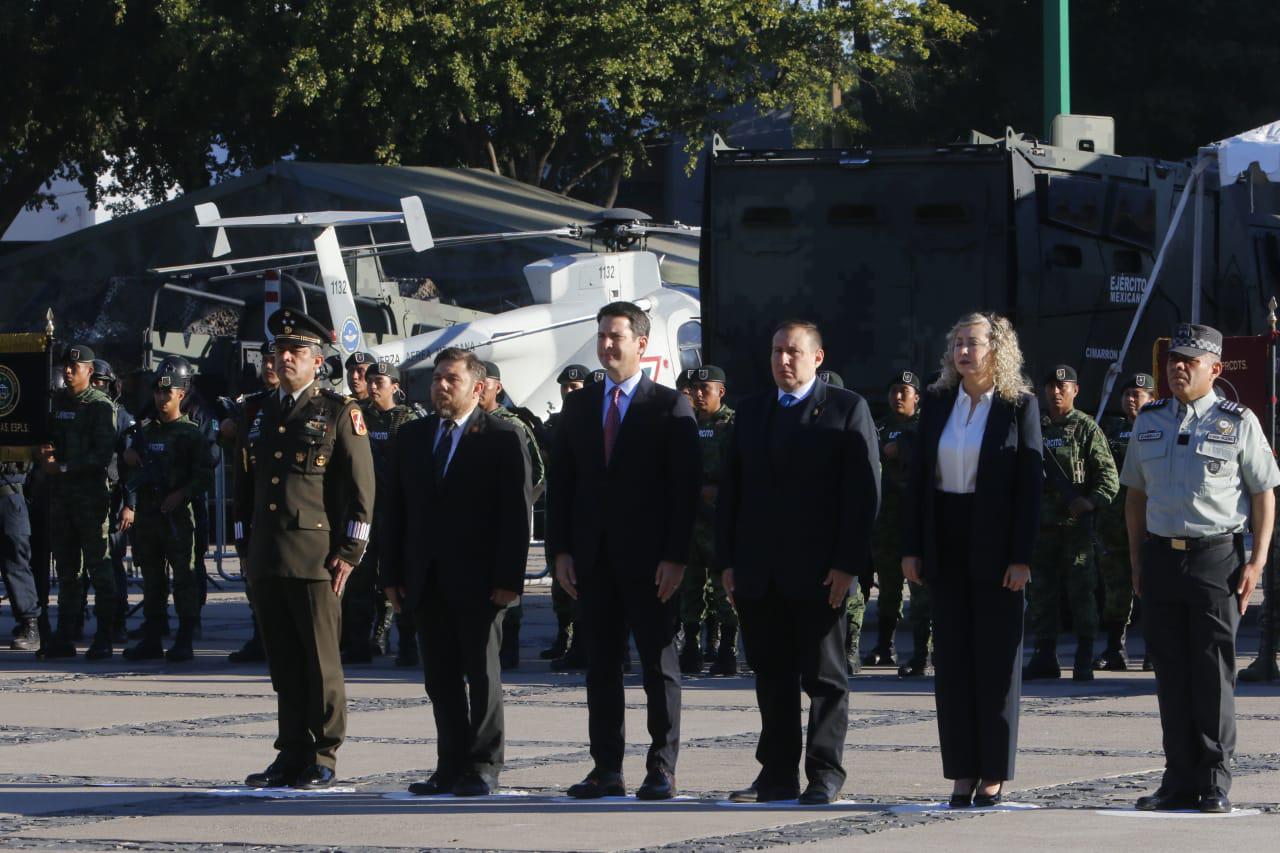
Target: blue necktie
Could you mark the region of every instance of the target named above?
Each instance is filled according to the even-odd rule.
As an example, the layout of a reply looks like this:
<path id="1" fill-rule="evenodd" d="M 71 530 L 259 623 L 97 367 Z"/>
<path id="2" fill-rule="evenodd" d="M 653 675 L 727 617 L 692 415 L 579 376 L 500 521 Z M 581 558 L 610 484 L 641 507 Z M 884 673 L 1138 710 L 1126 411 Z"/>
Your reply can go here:
<path id="1" fill-rule="evenodd" d="M 790 408 L 795 405 L 798 401 L 797 397 L 791 394 L 784 394 L 779 399 L 780 405 L 784 408 Z"/>

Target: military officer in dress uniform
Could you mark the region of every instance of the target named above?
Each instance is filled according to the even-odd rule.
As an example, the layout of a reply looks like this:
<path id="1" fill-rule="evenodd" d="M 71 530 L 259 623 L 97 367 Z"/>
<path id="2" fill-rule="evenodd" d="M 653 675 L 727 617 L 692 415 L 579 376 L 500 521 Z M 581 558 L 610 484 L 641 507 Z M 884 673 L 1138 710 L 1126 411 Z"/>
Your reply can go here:
<path id="1" fill-rule="evenodd" d="M 1061 677 L 1056 648 L 1063 600 L 1069 608 L 1077 640 L 1072 679 L 1085 682 L 1093 679 L 1094 644 L 1098 628 L 1096 538 L 1094 523 L 1096 511 L 1110 504 L 1118 490 L 1118 473 L 1101 429 L 1091 417 L 1073 406 L 1079 390 L 1077 374 L 1070 365 L 1058 365 L 1042 380 L 1043 413 L 1041 420 L 1045 475 L 1040 515 L 1040 530 L 1033 559 L 1034 581 L 1029 587 L 1029 624 L 1035 640 L 1035 653 L 1023 672 L 1024 680 Z"/>
<path id="2" fill-rule="evenodd" d="M 1280 471 L 1256 416 L 1246 408 L 1216 395 L 1213 382 L 1221 374 L 1222 336 L 1215 328 L 1180 323 L 1172 335 L 1166 366 L 1173 396 L 1146 405 L 1135 422 L 1121 481 L 1127 487 L 1126 512 L 1134 592 L 1141 597 L 1145 639 L 1154 663 L 1166 765 L 1162 783 L 1156 792 L 1138 799 L 1137 808 L 1144 810 L 1195 808 L 1208 813 L 1229 812 L 1230 765 L 1236 742 L 1234 698 L 1236 629 L 1267 561 L 1275 516 L 1274 488 L 1280 484 Z M 1246 538 L 1252 530 L 1252 551 Z"/>
<path id="3" fill-rule="evenodd" d="M 1103 597 L 1100 624 L 1106 636 L 1106 648 L 1094 662 L 1094 670 L 1126 671 L 1128 667 L 1125 649 L 1127 626 L 1132 615 L 1133 591 L 1128 558 L 1128 545 L 1124 517 L 1125 489 L 1121 487 L 1117 498 L 1096 513 L 1096 527 L 1105 549 L 1099 561 L 1099 570 Z M 1150 374 L 1136 373 L 1126 379 L 1120 387 L 1121 417 L 1107 419 L 1101 424 L 1117 468 L 1122 469 L 1134 422 L 1141 408 L 1155 398 L 1155 380 Z M 1151 670 L 1149 659 L 1143 669 Z"/>
<path id="4" fill-rule="evenodd" d="M 237 549 L 244 557 L 255 611 L 278 704 L 277 757 L 268 768 L 245 779 L 250 787 L 292 786 L 307 789 L 330 787 L 335 777 L 336 753 L 345 736 L 346 701 L 339 647 L 341 597 L 346 581 L 367 547 L 373 516 L 375 476 L 363 412 L 354 400 L 320 388 L 316 380 L 322 361 L 321 345 L 333 338 L 319 321 L 287 307 L 273 314 L 267 324 L 275 339 L 279 393 L 268 396 L 240 441 L 236 529 Z"/>
<path id="5" fill-rule="evenodd" d="M 712 364 L 685 370 L 682 377 L 698 423 L 699 446 L 701 451 L 701 490 L 690 555 L 678 594 L 683 643 L 679 660 L 681 672 L 688 674 L 701 673 L 703 666 L 701 635 L 704 619 L 708 624 L 708 631 L 718 631 L 718 637 L 710 638 L 715 649 L 710 675 L 735 675 L 737 671 L 738 618 L 723 588 L 721 571 L 713 567 L 715 531 L 714 525 L 720 473 L 732 434 L 734 410 L 723 403 L 726 387 L 726 376 L 722 369 Z"/>

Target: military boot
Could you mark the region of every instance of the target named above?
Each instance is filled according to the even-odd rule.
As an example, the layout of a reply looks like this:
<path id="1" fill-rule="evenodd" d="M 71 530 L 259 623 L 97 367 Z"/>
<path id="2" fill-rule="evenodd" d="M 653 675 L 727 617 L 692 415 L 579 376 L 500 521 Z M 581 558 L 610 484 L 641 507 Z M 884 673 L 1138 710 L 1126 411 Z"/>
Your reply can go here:
<path id="1" fill-rule="evenodd" d="M 700 674 L 703 669 L 704 663 L 701 645 L 701 627 L 699 623 L 686 623 L 683 627 L 683 644 L 679 654 L 679 663 L 681 674 Z"/>
<path id="2" fill-rule="evenodd" d="M 123 657 L 130 661 L 141 661 L 161 659 L 165 657 L 165 653 L 158 624 L 152 624 L 150 631 L 141 638 L 137 644 L 124 650 Z"/>
<path id="3" fill-rule="evenodd" d="M 68 658 L 74 657 L 78 654 L 74 638 L 74 621 L 70 616 L 64 618 L 60 613 L 56 631 L 47 639 L 44 645 L 44 657 L 49 659 Z"/>
<path id="4" fill-rule="evenodd" d="M 896 626 L 895 621 L 883 614 L 879 626 L 877 647 L 862 658 L 864 666 L 896 666 L 894 651 L 894 637 Z"/>
<path id="5" fill-rule="evenodd" d="M 508 625 L 503 633 L 502 642 L 499 653 L 500 669 L 505 672 L 515 670 L 519 667 L 520 658 L 519 651 L 519 645 L 520 623 Z"/>
<path id="6" fill-rule="evenodd" d="M 1277 677 L 1277 670 L 1276 657 L 1274 652 L 1271 656 L 1260 655 L 1248 666 L 1238 673 L 1238 680 L 1249 683 L 1267 682 Z"/>
<path id="7" fill-rule="evenodd" d="M 1037 646 L 1030 662 L 1023 668 L 1023 680 L 1056 679 L 1061 677 L 1061 669 L 1054 645 L 1049 644 Z"/>
<path id="8" fill-rule="evenodd" d="M 194 620 L 180 620 L 172 647 L 165 654 L 166 660 L 170 662 L 185 662 L 194 659 L 193 641 L 195 630 Z"/>
<path id="9" fill-rule="evenodd" d="M 1073 665 L 1073 681 L 1094 681 L 1093 657 L 1094 637 L 1078 637 L 1076 650 Z"/>
<path id="10" fill-rule="evenodd" d="M 852 676 L 860 674 L 862 667 L 862 660 L 860 654 L 860 637 L 859 632 L 853 631 L 849 631 L 847 636 L 846 649 L 847 675 Z"/>
<path id="11" fill-rule="evenodd" d="M 720 644 L 721 634 L 721 627 L 715 613 L 711 613 L 707 615 L 705 622 L 706 643 L 704 649 L 704 659 L 709 660 L 713 660 L 717 657 Z"/>
<path id="12" fill-rule="evenodd" d="M 389 653 L 391 644 L 391 630 L 394 619 L 394 608 L 388 601 L 382 610 L 380 617 L 374 627 L 372 637 L 371 654 L 375 656 L 381 656 Z"/>
<path id="13" fill-rule="evenodd" d="M 86 660 L 96 661 L 107 660 L 113 657 L 114 651 L 111 639 L 109 624 L 96 632 L 94 639 L 85 654 Z"/>
<path id="14" fill-rule="evenodd" d="M 228 661 L 232 663 L 249 663 L 262 662 L 267 659 L 259 636 L 256 631 L 239 650 L 228 654 Z"/>
<path id="15" fill-rule="evenodd" d="M 717 654 L 709 670 L 709 674 L 715 676 L 732 676 L 738 674 L 737 647 L 737 638 L 738 630 L 736 626 L 725 625 L 720 627 Z"/>
<path id="16" fill-rule="evenodd" d="M 569 646 L 565 654 L 561 657 L 553 660 L 550 665 L 550 670 L 554 672 L 564 672 L 585 670 L 587 665 L 585 645 L 576 631 L 571 637 Z"/>
<path id="17" fill-rule="evenodd" d="M 552 644 L 539 652 L 539 657 L 544 660 L 551 660 L 561 657 L 567 651 L 569 640 L 569 632 L 572 623 L 567 618 L 559 617 L 558 622 L 557 633 Z"/>
<path id="18" fill-rule="evenodd" d="M 37 617 L 28 617 L 20 621 L 16 626 L 16 630 L 10 645 L 10 650 L 28 650 L 33 651 L 39 648 L 41 644 L 41 637 Z"/>
<path id="19" fill-rule="evenodd" d="M 1125 650 L 1125 630 L 1123 626 L 1109 626 L 1107 630 L 1107 645 L 1101 656 L 1095 659 L 1093 666 L 1096 671 L 1111 671 L 1122 672 L 1127 671 L 1128 665 Z"/>
<path id="20" fill-rule="evenodd" d="M 395 619 L 398 639 L 397 653 L 394 663 L 399 667 L 416 667 L 419 663 L 419 654 L 416 627 L 411 616 L 402 611 Z"/>
<path id="21" fill-rule="evenodd" d="M 128 631 L 128 639 L 146 639 L 150 630 L 151 620 L 145 620 L 142 624 L 135 628 Z M 157 637 L 168 637 L 170 634 L 170 626 L 167 614 L 158 624 L 158 628 Z"/>

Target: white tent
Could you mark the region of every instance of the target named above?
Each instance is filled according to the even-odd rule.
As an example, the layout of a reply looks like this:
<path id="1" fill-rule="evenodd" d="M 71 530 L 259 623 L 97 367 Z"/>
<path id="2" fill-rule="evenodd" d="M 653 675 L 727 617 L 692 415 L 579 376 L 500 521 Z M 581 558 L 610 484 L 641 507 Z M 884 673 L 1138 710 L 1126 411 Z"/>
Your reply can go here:
<path id="1" fill-rule="evenodd" d="M 1222 140 L 1200 149 L 1192 174 L 1179 198 L 1167 232 L 1156 258 L 1148 281 L 1117 359 L 1108 369 L 1098 410 L 1098 419 L 1102 417 L 1113 387 L 1164 262 L 1166 253 L 1173 240 L 1182 215 L 1193 192 L 1196 199 L 1194 218 L 1191 322 L 1198 323 L 1200 310 L 1200 284 L 1203 230 L 1201 226 L 1204 175 L 1211 165 L 1217 166 L 1220 187 L 1229 186 L 1247 175 L 1255 163 L 1270 182 L 1280 182 L 1280 120 Z"/>

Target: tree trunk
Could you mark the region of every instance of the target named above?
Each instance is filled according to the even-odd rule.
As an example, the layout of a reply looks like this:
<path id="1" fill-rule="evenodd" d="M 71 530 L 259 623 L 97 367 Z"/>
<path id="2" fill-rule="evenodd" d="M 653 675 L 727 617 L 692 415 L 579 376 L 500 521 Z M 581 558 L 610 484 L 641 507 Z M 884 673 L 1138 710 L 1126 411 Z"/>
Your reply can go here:
<path id="1" fill-rule="evenodd" d="M 612 208 L 615 204 L 619 190 L 620 184 L 624 170 L 624 164 L 620 159 L 616 162 L 610 182 L 609 188 L 600 204 L 606 208 Z"/>

